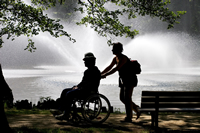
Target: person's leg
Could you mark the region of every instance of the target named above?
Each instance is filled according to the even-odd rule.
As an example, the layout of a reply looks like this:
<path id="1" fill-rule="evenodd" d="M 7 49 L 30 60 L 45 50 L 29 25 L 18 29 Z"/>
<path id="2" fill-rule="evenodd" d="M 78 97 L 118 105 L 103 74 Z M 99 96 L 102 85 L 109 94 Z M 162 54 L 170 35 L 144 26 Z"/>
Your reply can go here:
<path id="1" fill-rule="evenodd" d="M 136 109 L 140 106 L 136 105 L 133 101 L 132 104 L 133 110 L 136 114 L 138 111 L 138 109 Z"/>
<path id="2" fill-rule="evenodd" d="M 124 93 L 124 88 L 120 88 L 120 100 L 124 105 L 125 103 L 125 101 L 124 96 L 125 98 Z M 140 107 L 133 102 L 132 103 L 133 109 Z M 135 112 L 136 112 L 136 111 L 135 110 Z"/>
<path id="3" fill-rule="evenodd" d="M 119 78 L 119 82 L 120 92 L 119 98 L 120 96 L 120 100 L 124 105 L 125 103 L 125 101 L 124 96 L 125 98 L 124 92 L 125 94 L 124 90 L 124 86 L 121 78 Z"/>
<path id="4" fill-rule="evenodd" d="M 133 106 L 132 97 L 133 87 L 129 86 L 130 87 L 124 87 L 124 100 L 126 112 L 126 115 L 127 119 L 132 119 L 132 112 Z"/>
<path id="5" fill-rule="evenodd" d="M 66 103 L 65 99 L 67 92 L 71 91 L 73 89 L 71 88 L 65 88 L 67 89 L 63 89 L 63 91 L 62 91 L 60 96 L 56 101 L 56 105 L 55 109 L 50 109 L 50 112 L 55 116 L 62 114 L 65 109 L 65 105 Z"/>
<path id="6" fill-rule="evenodd" d="M 125 95 L 124 92 L 125 94 L 124 89 L 125 88 L 121 86 L 120 89 L 120 100 L 124 105 L 125 103 L 125 98 L 124 100 Z"/>
<path id="7" fill-rule="evenodd" d="M 135 87 L 130 87 L 132 86 L 128 87 L 125 87 L 125 105 L 127 113 L 126 113 L 128 118 L 130 118 L 131 117 L 132 119 L 132 113 L 133 115 L 132 111 L 133 109 L 135 113 L 136 111 L 137 118 L 136 116 L 136 121 L 140 116 L 140 111 L 138 109 L 138 105 L 137 105 L 132 101 L 132 97 L 133 89 Z"/>
<path id="8" fill-rule="evenodd" d="M 65 104 L 64 111 L 65 111 L 64 115 L 68 115 L 71 110 L 71 106 L 73 103 L 73 101 L 75 97 L 79 97 L 81 95 L 81 91 L 78 89 L 73 89 L 75 90 L 71 90 L 66 93 L 65 100 L 64 98 Z"/>
<path id="9" fill-rule="evenodd" d="M 66 113 L 70 113 L 69 112 L 71 108 L 72 102 L 73 104 L 73 99 L 76 97 L 77 93 L 79 90 L 77 89 L 73 89 L 75 90 L 68 91 L 66 94 L 65 98 L 66 104 L 65 109 Z"/>
<path id="10" fill-rule="evenodd" d="M 63 112 L 65 109 L 66 103 L 69 101 L 66 100 L 67 94 L 68 92 L 72 91 L 72 88 L 68 88 L 64 89 L 61 93 L 60 98 L 60 102 L 59 100 L 60 104 L 60 108 Z"/>
<path id="11" fill-rule="evenodd" d="M 127 113 L 125 114 L 127 114 L 127 118 L 132 118 L 132 109 L 135 113 L 136 111 L 137 116 L 136 118 L 137 120 L 140 116 L 140 111 L 138 109 L 139 106 L 135 104 L 132 100 L 132 95 L 134 87 L 137 86 L 137 78 L 133 80 L 135 81 L 133 83 L 131 78 L 131 82 L 129 78 L 127 79 L 122 79 L 120 80 L 119 78 L 119 85 L 121 89 L 120 94 L 120 100 L 123 101 L 121 102 L 125 104 L 125 108 Z"/>
<path id="12" fill-rule="evenodd" d="M 78 95 L 79 89 L 74 89 L 69 90 L 63 90 L 63 93 L 61 95 L 63 96 L 60 96 L 64 99 L 62 100 L 63 102 L 63 114 L 59 115 L 56 115 L 55 118 L 59 120 L 68 120 L 70 115 L 71 108 L 72 102 L 73 104 L 73 99 Z"/>

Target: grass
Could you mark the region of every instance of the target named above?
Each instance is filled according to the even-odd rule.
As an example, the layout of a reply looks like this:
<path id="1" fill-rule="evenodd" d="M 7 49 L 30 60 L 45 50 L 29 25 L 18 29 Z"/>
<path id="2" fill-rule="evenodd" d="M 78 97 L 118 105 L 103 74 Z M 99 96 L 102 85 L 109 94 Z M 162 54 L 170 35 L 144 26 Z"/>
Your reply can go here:
<path id="1" fill-rule="evenodd" d="M 5 109 L 6 115 L 13 115 L 28 114 L 50 114 L 50 111 L 48 110 L 43 110 L 35 108 L 36 109 L 21 109 L 19 110 L 15 108 L 7 109 L 8 108 Z"/>

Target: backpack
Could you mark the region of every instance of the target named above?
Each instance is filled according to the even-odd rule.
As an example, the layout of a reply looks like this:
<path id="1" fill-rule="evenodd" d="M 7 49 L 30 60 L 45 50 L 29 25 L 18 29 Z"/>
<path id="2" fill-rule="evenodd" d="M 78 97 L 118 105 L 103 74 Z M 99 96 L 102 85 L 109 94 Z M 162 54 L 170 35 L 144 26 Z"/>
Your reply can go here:
<path id="1" fill-rule="evenodd" d="M 134 74 L 140 74 L 141 72 L 141 66 L 137 60 L 130 60 L 131 69 L 133 70 Z"/>

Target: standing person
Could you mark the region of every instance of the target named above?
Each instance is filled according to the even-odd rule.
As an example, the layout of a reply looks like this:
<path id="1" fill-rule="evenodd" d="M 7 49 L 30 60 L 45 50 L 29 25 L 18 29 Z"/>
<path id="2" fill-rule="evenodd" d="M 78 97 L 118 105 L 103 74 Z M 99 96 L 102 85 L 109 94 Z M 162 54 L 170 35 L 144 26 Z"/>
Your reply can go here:
<path id="1" fill-rule="evenodd" d="M 136 105 L 133 101 L 132 103 L 132 98 L 133 88 L 137 86 L 138 80 L 137 81 L 137 76 L 132 74 L 130 70 L 131 70 L 130 65 L 130 61 L 128 57 L 126 55 L 122 54 L 123 50 L 123 47 L 121 43 L 119 42 L 117 43 L 113 43 L 113 47 L 112 51 L 115 56 L 112 61 L 110 65 L 104 69 L 101 73 L 102 78 L 106 78 L 106 76 L 110 75 L 116 72 L 117 70 L 119 73 L 119 87 L 121 88 L 120 91 L 120 98 L 121 102 L 125 105 L 126 115 L 125 119 L 122 121 L 120 122 L 132 122 L 132 110 L 134 110 L 135 111 L 137 116 L 136 119 L 136 120 L 140 117 L 140 113 L 138 109 L 138 105 Z"/>
<path id="2" fill-rule="evenodd" d="M 97 93 L 101 78 L 101 74 L 99 70 L 95 65 L 96 58 L 95 57 L 93 54 L 94 53 L 88 52 L 90 53 L 86 53 L 84 58 L 83 60 L 85 64 L 85 68 L 86 66 L 88 69 L 84 71 L 84 75 L 81 82 L 77 85 L 71 88 L 68 88 L 63 90 L 59 99 L 60 105 L 59 110 L 64 111 L 64 113 L 60 115 L 56 115 L 55 118 L 59 120 L 64 120 L 68 119 L 71 106 L 72 102 L 73 104 L 73 100 L 76 96 L 76 98 L 83 96 L 87 96 L 92 94 L 93 93 Z M 53 114 L 57 112 L 56 110 L 51 110 L 51 111 Z"/>
<path id="3" fill-rule="evenodd" d="M 1 63 L 0 66 L 0 82 L 1 86 L 0 91 L 0 130 L 5 132 L 8 133 L 12 133 L 12 131 L 10 127 L 9 126 L 6 116 L 4 109 L 4 100 L 8 100 L 12 105 L 13 101 L 13 96 L 12 91 L 6 82 L 4 78 L 1 66 Z"/>

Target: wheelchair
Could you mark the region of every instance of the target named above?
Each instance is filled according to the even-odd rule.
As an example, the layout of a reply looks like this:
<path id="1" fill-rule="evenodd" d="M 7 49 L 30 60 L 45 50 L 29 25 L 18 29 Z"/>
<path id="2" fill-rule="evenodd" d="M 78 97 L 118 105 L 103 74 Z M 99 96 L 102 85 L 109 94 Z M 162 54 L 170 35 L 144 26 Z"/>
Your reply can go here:
<path id="1" fill-rule="evenodd" d="M 88 122 L 92 124 L 100 124 L 106 121 L 108 118 L 111 112 L 111 106 L 109 101 L 104 95 L 97 93 L 95 93 L 90 95 L 85 98 L 75 98 L 71 107 L 70 116 L 68 120 L 66 121 L 70 121 L 76 124 L 77 124 L 83 120 Z"/>

